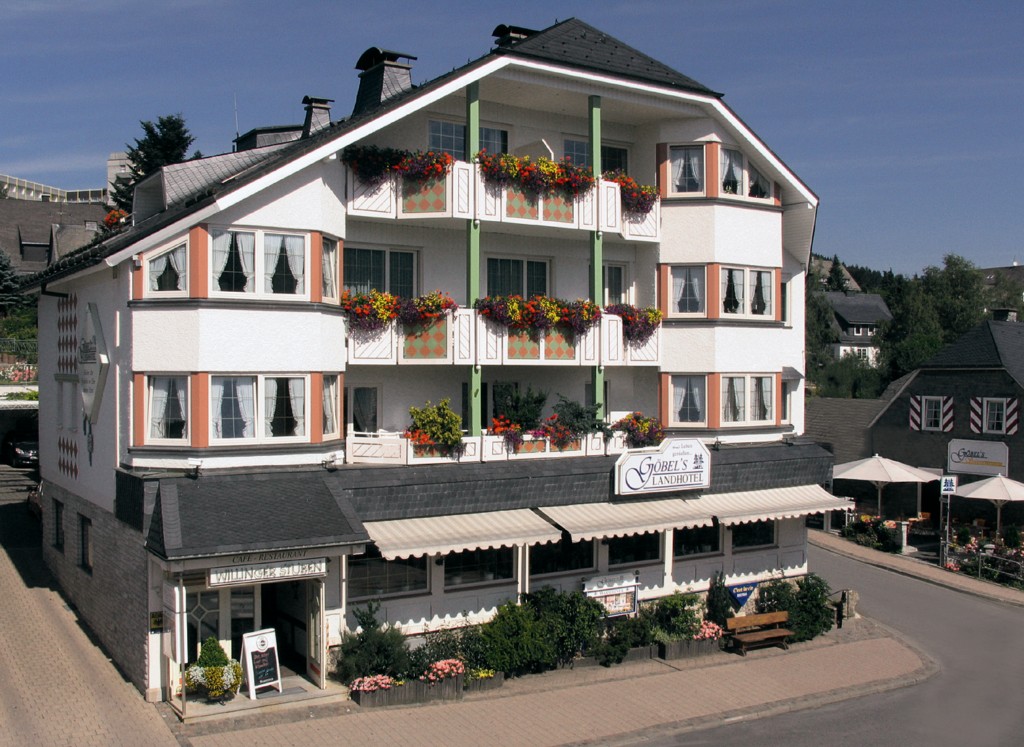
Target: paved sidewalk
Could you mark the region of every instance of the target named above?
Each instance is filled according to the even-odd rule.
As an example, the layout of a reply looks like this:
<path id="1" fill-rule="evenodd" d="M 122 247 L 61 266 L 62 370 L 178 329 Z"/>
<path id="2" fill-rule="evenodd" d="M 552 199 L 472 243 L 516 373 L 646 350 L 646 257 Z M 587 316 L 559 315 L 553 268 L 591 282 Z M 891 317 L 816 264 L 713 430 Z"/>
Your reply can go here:
<path id="1" fill-rule="evenodd" d="M 829 551 L 849 557 L 868 564 L 908 576 L 919 578 L 924 581 L 976 596 L 1024 607 L 1024 591 L 945 570 L 934 564 L 915 559 L 913 555 L 900 555 L 873 550 L 832 534 L 816 530 L 808 530 L 808 536 L 811 543 Z"/>

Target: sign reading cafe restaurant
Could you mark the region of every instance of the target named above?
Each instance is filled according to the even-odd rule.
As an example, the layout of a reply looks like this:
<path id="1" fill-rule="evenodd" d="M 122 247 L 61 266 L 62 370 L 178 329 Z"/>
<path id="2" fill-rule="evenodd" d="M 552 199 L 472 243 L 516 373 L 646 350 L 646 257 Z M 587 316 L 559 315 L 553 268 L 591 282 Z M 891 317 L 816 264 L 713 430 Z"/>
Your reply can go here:
<path id="1" fill-rule="evenodd" d="M 616 494 L 622 495 L 702 489 L 710 487 L 710 452 L 699 439 L 666 439 L 659 447 L 650 449 L 629 450 L 620 456 L 615 465 Z"/>

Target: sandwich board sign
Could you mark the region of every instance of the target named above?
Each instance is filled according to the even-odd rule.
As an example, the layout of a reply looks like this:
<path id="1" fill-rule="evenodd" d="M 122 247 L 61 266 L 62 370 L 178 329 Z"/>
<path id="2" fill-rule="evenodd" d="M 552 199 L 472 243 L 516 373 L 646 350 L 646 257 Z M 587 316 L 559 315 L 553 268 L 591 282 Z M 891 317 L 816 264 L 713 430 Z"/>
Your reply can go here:
<path id="1" fill-rule="evenodd" d="M 275 629 L 271 628 L 252 632 L 243 635 L 242 653 L 243 661 L 243 675 L 248 685 L 250 699 L 256 700 L 256 690 L 267 687 L 273 687 L 283 693 Z"/>

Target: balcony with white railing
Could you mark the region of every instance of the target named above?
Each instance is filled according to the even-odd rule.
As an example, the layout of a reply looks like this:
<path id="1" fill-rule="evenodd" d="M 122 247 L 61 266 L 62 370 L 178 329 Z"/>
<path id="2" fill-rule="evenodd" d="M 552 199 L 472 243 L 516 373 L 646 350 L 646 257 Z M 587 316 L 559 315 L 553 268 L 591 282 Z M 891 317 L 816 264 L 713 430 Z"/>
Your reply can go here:
<path id="1" fill-rule="evenodd" d="M 574 335 L 560 327 L 543 330 L 521 330 L 497 324 L 472 309 L 460 309 L 442 316 L 428 324 L 407 328 L 394 321 L 370 333 L 349 327 L 347 359 L 349 365 L 490 365 L 515 366 L 658 366 L 661 360 L 661 328 L 642 344 L 626 340 L 621 317 L 605 313 L 595 326 L 582 335 Z"/>
<path id="2" fill-rule="evenodd" d="M 386 219 L 424 219 L 453 218 L 536 226 L 615 233 L 630 241 L 659 242 L 661 238 L 660 204 L 656 199 L 650 212 L 643 214 L 628 211 L 623 207 L 619 183 L 598 178 L 593 188 L 572 199 L 556 194 L 548 196 L 529 195 L 511 186 L 498 187 L 486 182 L 477 164 L 456 161 L 445 177 L 421 184 L 390 177 L 375 184 L 364 183 L 347 167 L 346 211 L 349 216 Z"/>
<path id="3" fill-rule="evenodd" d="M 475 437 L 465 436 L 462 440 L 462 452 L 458 455 L 448 454 L 434 446 L 417 444 L 401 433 L 391 432 L 372 433 L 350 433 L 346 440 L 346 462 L 354 464 L 416 465 L 463 462 L 467 463 L 505 461 L 546 458 L 564 458 L 584 456 L 607 456 L 621 454 L 626 447 L 623 433 L 613 432 L 608 438 L 601 433 L 591 433 L 576 441 L 560 446 L 554 444 L 548 439 L 525 434 L 522 445 L 510 448 L 502 435 L 486 434 Z"/>

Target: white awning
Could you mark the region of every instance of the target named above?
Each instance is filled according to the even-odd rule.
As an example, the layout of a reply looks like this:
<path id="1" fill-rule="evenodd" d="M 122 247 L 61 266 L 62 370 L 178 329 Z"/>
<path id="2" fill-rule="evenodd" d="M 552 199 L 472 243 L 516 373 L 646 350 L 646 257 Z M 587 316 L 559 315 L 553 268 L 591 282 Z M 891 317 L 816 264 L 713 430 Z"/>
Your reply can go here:
<path id="1" fill-rule="evenodd" d="M 701 499 L 688 500 L 674 499 L 613 503 L 603 502 L 562 506 L 540 507 L 541 512 L 568 532 L 574 541 L 663 531 L 672 528 L 707 526 L 712 525 L 712 515 L 704 507 Z"/>
<path id="2" fill-rule="evenodd" d="M 729 525 L 765 520 L 792 518 L 832 510 L 845 510 L 853 506 L 852 501 L 835 497 L 816 484 L 791 487 L 706 495 L 699 500 L 703 509 L 716 517 L 722 524 Z"/>
<path id="3" fill-rule="evenodd" d="M 529 508 L 481 513 L 440 516 L 364 523 L 365 528 L 385 559 L 414 557 L 472 550 L 558 542 L 561 538 L 561 532 Z"/>

